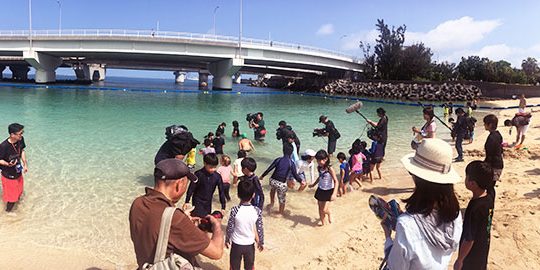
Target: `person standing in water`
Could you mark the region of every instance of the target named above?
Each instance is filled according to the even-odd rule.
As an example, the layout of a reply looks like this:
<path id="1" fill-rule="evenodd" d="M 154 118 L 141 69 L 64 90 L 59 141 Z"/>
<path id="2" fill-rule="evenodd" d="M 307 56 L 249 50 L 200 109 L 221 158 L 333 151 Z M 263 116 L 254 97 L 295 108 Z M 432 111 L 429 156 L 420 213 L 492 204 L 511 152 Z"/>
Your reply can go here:
<path id="1" fill-rule="evenodd" d="M 24 126 L 17 123 L 13 123 L 8 126 L 9 137 L 0 144 L 0 161 L 1 177 L 3 196 L 3 200 L 6 204 L 6 212 L 11 212 L 23 193 L 24 181 L 23 173 L 27 173 L 28 167 L 26 158 L 25 147 L 26 147 L 23 135 L 24 133 Z"/>

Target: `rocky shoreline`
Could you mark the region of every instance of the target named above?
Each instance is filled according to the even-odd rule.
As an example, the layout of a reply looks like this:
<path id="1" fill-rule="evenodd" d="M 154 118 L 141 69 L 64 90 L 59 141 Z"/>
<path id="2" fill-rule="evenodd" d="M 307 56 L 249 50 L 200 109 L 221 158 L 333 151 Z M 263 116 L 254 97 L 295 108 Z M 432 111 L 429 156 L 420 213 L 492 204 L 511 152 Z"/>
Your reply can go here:
<path id="1" fill-rule="evenodd" d="M 408 83 L 372 82 L 355 82 L 343 79 L 339 80 L 309 79 L 293 79 L 275 76 L 275 77 L 259 79 L 251 83 L 252 86 L 285 89 L 293 91 L 297 91 L 318 92 L 331 95 L 340 95 L 364 97 L 416 101 L 463 101 L 476 99 L 482 97 L 482 92 L 478 86 L 459 83 L 445 83 L 439 84 L 412 82 Z"/>

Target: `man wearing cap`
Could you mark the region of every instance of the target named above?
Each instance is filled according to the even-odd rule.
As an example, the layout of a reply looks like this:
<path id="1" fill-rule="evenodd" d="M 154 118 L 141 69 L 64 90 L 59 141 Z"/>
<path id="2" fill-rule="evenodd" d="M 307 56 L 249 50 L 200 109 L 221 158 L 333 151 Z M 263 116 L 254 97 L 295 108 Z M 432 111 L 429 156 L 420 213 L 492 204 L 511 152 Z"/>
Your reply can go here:
<path id="1" fill-rule="evenodd" d="M 325 134 L 328 138 L 328 144 L 327 151 L 330 156 L 335 152 L 336 148 L 337 141 L 340 137 L 341 136 L 339 132 L 335 127 L 332 121 L 328 120 L 328 116 L 322 115 L 319 118 L 319 123 L 323 123 L 325 126 L 324 131 L 325 129 Z"/>
<path id="2" fill-rule="evenodd" d="M 174 207 L 187 190 L 189 182 L 196 182 L 197 178 L 190 171 L 183 161 L 172 158 L 159 161 L 154 170 L 154 179 L 155 183 L 153 188 L 146 187 L 146 194 L 135 199 L 130 210 L 129 217 L 131 238 L 133 242 L 139 269 L 146 263 L 153 263 L 162 215 L 166 207 Z M 222 257 L 224 244 L 220 221 L 211 216 L 207 216 L 212 226 L 212 235 L 210 240 L 205 232 L 201 231 L 185 213 L 178 209 L 174 214 L 171 225 L 167 254 L 174 253 L 183 257 L 196 266 L 195 256 L 201 254 L 211 259 L 217 260 Z"/>
<path id="3" fill-rule="evenodd" d="M 200 143 L 200 142 L 193 137 L 192 133 L 188 131 L 187 127 L 182 125 L 178 126 L 174 125 L 166 128 L 166 137 L 167 141 L 161 146 L 156 155 L 154 161 L 155 164 L 159 163 L 162 160 L 170 158 L 175 158 L 183 160 L 186 154 L 188 153 Z"/>

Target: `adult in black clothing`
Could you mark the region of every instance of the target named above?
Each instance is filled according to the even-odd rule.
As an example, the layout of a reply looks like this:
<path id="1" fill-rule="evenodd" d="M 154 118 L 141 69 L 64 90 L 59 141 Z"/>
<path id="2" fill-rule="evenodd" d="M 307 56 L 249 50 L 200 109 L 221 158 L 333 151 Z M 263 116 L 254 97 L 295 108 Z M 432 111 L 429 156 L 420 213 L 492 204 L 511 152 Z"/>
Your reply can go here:
<path id="1" fill-rule="evenodd" d="M 289 143 L 288 138 L 291 137 L 293 138 L 295 144 L 297 149 L 297 153 L 299 153 L 300 149 L 300 141 L 296 134 L 293 130 L 292 127 L 282 120 L 282 121 L 279 122 L 279 126 L 276 130 L 276 139 L 278 140 L 282 140 L 283 145 L 284 144 L 288 144 Z"/>
<path id="2" fill-rule="evenodd" d="M 24 131 L 24 126 L 17 123 L 13 123 L 8 126 L 9 137 L 0 144 L 0 164 L 3 200 L 6 204 L 6 211 L 11 212 L 16 202 L 18 202 L 23 192 L 24 183 L 23 174 L 27 172 L 27 163 L 25 149 L 26 145 L 25 144 L 23 135 Z"/>
<path id="3" fill-rule="evenodd" d="M 464 139 L 467 132 L 467 125 L 466 116 L 464 110 L 461 108 L 457 108 L 455 111 L 458 117 L 456 122 L 453 127 L 453 133 L 456 134 L 455 147 L 457 151 L 458 155 L 454 160 L 454 162 L 462 162 L 463 160 L 463 153 L 462 144 Z"/>
<path id="4" fill-rule="evenodd" d="M 223 135 L 220 131 L 216 132 L 216 135 L 212 142 L 212 143 L 214 147 L 216 155 L 217 154 L 223 154 L 223 146 L 225 145 L 225 141 L 223 137 L 221 136 Z"/>
<path id="5" fill-rule="evenodd" d="M 189 151 L 197 146 L 200 142 L 194 138 L 192 134 L 188 130 L 188 128 L 182 125 L 178 126 L 174 125 L 166 128 L 166 137 L 167 141 L 161 146 L 156 155 L 154 161 L 155 164 L 159 163 L 162 160 L 172 158 L 183 160 L 185 156 Z"/>
<path id="6" fill-rule="evenodd" d="M 221 133 L 223 135 L 225 134 L 225 130 L 226 124 L 227 123 L 223 122 L 217 127 L 216 132 L 216 137 L 218 133 Z"/>
<path id="7" fill-rule="evenodd" d="M 254 136 L 255 140 L 260 141 L 264 141 L 264 138 L 266 134 L 265 122 L 263 118 L 264 117 L 262 112 L 258 112 L 256 118 L 250 121 L 249 125 L 254 131 Z"/>
<path id="8" fill-rule="evenodd" d="M 369 120 L 367 121 L 371 126 L 375 128 L 380 137 L 380 141 L 378 142 L 382 143 L 383 147 L 383 158 L 385 154 L 385 149 L 387 144 L 388 132 L 388 118 L 386 115 L 386 111 L 381 107 L 379 107 L 376 111 L 379 118 L 380 118 L 378 122 L 376 123 L 373 121 Z"/>
<path id="9" fill-rule="evenodd" d="M 339 132 L 335 127 L 334 123 L 330 120 L 329 120 L 327 116 L 323 115 L 322 114 L 319 118 L 319 123 L 323 123 L 325 126 L 324 130 L 325 134 L 324 135 L 328 137 L 328 142 L 327 151 L 330 157 L 334 153 L 336 149 L 337 141 L 341 136 Z"/>
<path id="10" fill-rule="evenodd" d="M 210 214 L 212 211 L 212 200 L 216 187 L 218 188 L 219 198 L 222 212 L 224 212 L 226 205 L 226 199 L 223 186 L 223 182 L 220 174 L 215 171 L 219 163 L 217 155 L 213 153 L 210 153 L 204 156 L 204 167 L 194 173 L 198 180 L 197 182 L 192 182 L 191 181 L 186 195 L 185 203 L 189 203 L 193 196 L 193 205 L 195 208 L 191 213 L 192 216 L 203 218 Z"/>

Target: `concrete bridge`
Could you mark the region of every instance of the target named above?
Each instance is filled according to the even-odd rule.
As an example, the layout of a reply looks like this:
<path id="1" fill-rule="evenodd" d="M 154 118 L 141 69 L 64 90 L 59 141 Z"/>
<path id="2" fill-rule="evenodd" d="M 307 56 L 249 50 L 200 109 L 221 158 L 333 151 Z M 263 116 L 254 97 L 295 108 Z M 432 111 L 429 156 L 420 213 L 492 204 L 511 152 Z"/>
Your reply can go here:
<path id="1" fill-rule="evenodd" d="M 213 89 L 232 89 L 232 76 L 239 80 L 240 72 L 249 73 L 266 73 L 293 76 L 307 76 L 315 74 L 339 79 L 347 74 L 362 72 L 362 65 L 352 57 L 340 53 L 313 47 L 263 40 L 233 37 L 179 32 L 124 30 L 34 30 L 30 36 L 29 31 L 22 30 L 12 31 L 0 30 L 0 75 L 7 65 L 12 72 L 13 78 L 26 79 L 30 65 L 36 69 L 35 83 L 50 83 L 56 80 L 55 70 L 59 67 L 73 67 L 78 79 L 91 80 L 104 80 L 106 68 L 140 69 L 149 70 L 164 70 L 174 72 L 177 82 L 183 82 L 186 72 L 199 72 L 200 84 L 207 83 L 209 73 L 213 76 Z"/>

